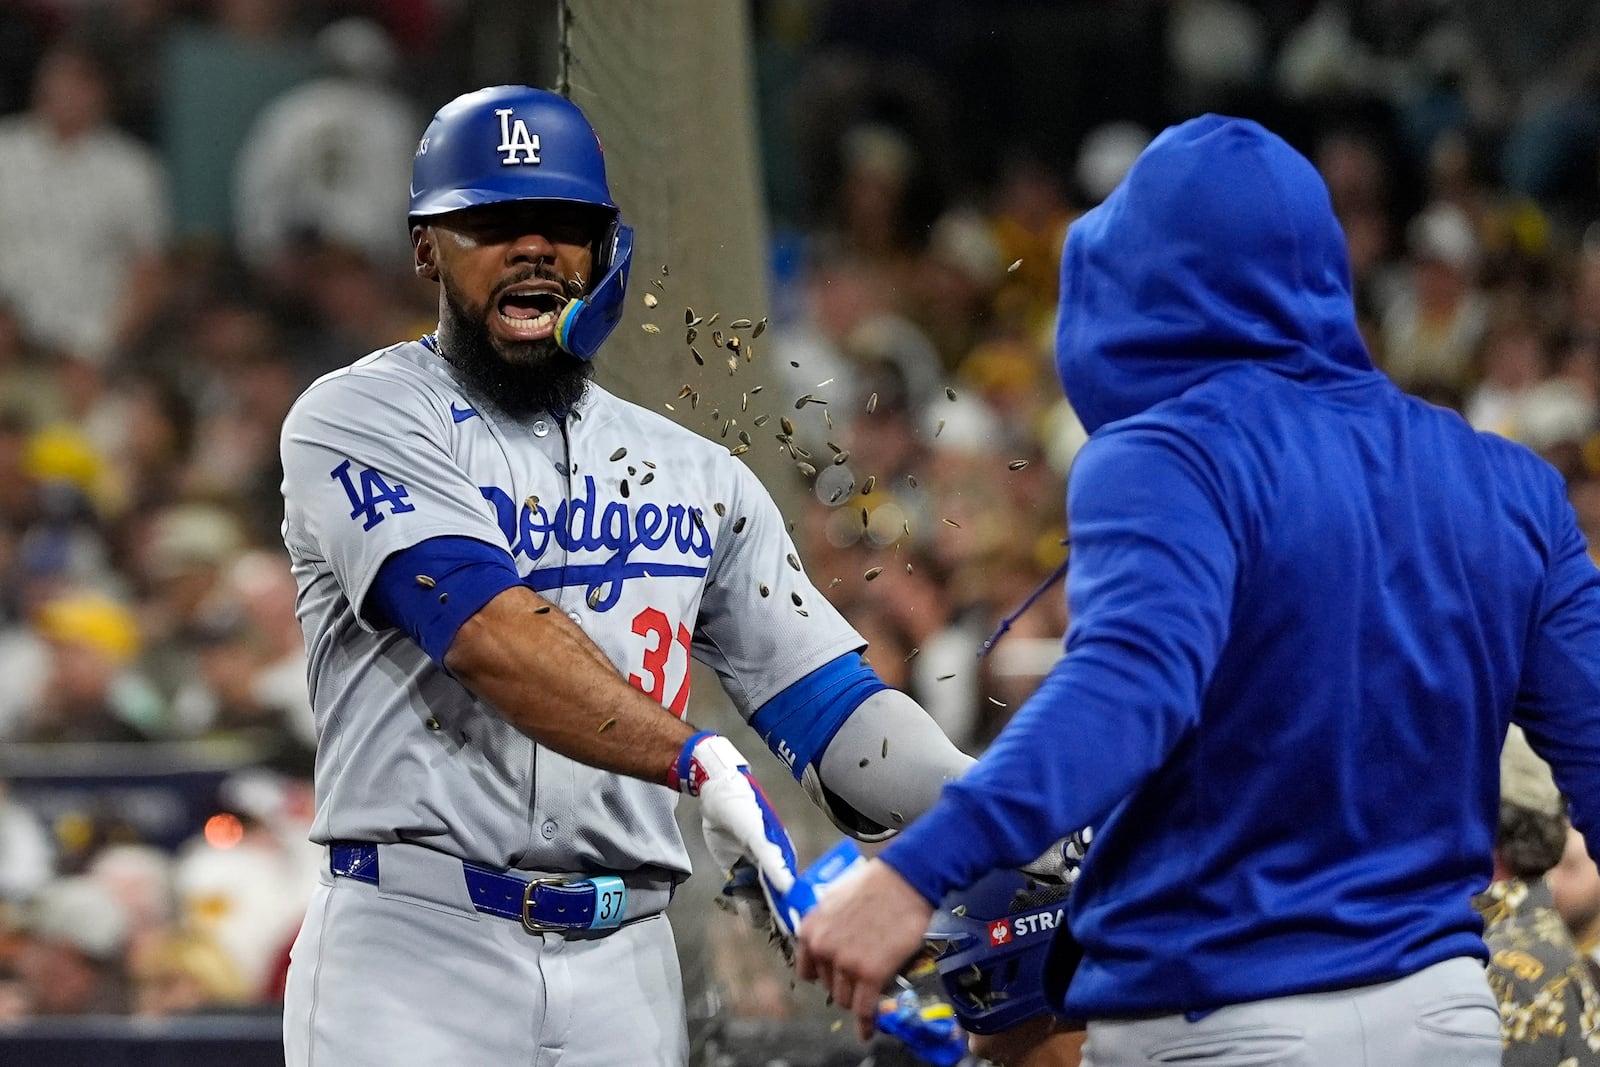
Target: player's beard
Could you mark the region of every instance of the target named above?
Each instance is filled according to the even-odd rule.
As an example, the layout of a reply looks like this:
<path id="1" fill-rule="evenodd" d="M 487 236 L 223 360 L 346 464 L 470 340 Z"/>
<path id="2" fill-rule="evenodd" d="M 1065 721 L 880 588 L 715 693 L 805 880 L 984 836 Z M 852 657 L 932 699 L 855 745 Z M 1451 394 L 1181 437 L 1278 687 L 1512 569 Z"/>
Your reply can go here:
<path id="1" fill-rule="evenodd" d="M 448 348 L 440 352 L 459 372 L 474 399 L 485 400 L 516 419 L 546 412 L 564 415 L 583 398 L 593 373 L 592 364 L 567 353 L 551 338 L 525 342 L 502 342 L 491 335 L 485 316 L 493 312 L 499 289 L 482 308 L 472 309 L 462 305 L 446 280 L 443 336 L 448 338 Z M 528 279 L 520 277 L 506 280 L 500 288 Z M 560 277 L 538 273 L 526 277 L 547 277 L 563 283 Z"/>

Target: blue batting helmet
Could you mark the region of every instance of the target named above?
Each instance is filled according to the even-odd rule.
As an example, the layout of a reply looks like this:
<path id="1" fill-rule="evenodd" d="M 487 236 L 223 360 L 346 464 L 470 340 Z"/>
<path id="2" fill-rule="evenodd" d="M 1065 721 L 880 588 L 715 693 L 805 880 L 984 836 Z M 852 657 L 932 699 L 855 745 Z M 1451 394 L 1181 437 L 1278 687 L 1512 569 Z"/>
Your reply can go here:
<path id="1" fill-rule="evenodd" d="M 1045 988 L 1046 961 L 1057 932 L 1066 933 L 1065 908 L 1069 885 L 1042 885 L 1018 871 L 998 869 L 968 888 L 951 894 L 931 920 L 925 939 L 946 993 L 963 1028 L 980 1035 L 994 1034 L 1051 1011 Z"/>
<path id="2" fill-rule="evenodd" d="M 504 203 L 554 201 L 591 205 L 605 222 L 593 265 L 596 279 L 582 298 L 568 301 L 557 320 L 555 338 L 560 346 L 578 358 L 589 360 L 621 319 L 633 244 L 631 227 L 624 225 L 607 183 L 602 146 L 591 125 L 576 105 L 557 94 L 524 86 L 497 86 L 462 95 L 439 109 L 424 133 L 414 156 L 409 216 L 413 224 L 467 208 Z"/>

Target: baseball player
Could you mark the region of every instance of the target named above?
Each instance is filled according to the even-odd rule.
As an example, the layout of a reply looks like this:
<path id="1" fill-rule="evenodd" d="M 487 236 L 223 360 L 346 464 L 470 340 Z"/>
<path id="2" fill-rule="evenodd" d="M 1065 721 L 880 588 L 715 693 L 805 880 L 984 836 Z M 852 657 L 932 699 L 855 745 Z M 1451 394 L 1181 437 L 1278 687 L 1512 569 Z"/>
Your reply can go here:
<path id="1" fill-rule="evenodd" d="M 859 657 L 864 642 L 807 581 L 776 505 L 730 451 L 590 383 L 591 360 L 621 316 L 633 238 L 608 190 L 599 141 L 578 107 L 549 92 L 509 85 L 466 94 L 440 109 L 420 141 L 413 165 L 410 214 L 416 273 L 441 285 L 438 332 L 376 352 L 310 386 L 282 428 L 286 540 L 297 581 L 318 737 L 314 839 L 328 847 L 327 864 L 293 951 L 286 992 L 285 1039 L 289 1064 L 681 1064 L 687 1056 L 684 1011 L 672 934 L 661 912 L 690 866 L 672 814 L 678 792 L 698 796 L 708 844 L 720 868 L 753 861 L 771 892 L 788 888 L 795 860 L 787 839 L 731 741 L 686 723 L 691 656 L 713 667 L 734 704 L 843 830 L 876 840 L 933 803 L 940 785 L 970 765 L 912 700 L 884 685 Z"/>
<path id="2" fill-rule="evenodd" d="M 1052 959 L 1045 976 L 1064 1015 L 1089 1021 L 1084 1061 L 1097 1067 L 1171 1063 L 1493 1067 L 1500 1063 L 1499 1016 L 1484 975 L 1482 925 L 1469 900 L 1490 881 L 1500 748 L 1513 719 L 1551 767 L 1589 841 L 1600 835 L 1600 582 L 1558 474 L 1531 452 L 1401 392 L 1373 367 L 1356 326 L 1345 242 L 1320 175 L 1287 144 L 1255 123 L 1209 114 L 1166 130 L 1141 155 L 1115 193 L 1074 224 L 1064 246 L 1057 360 L 1063 386 L 1092 435 L 1074 464 L 1066 501 L 1073 540 L 1066 653 L 980 761 L 856 878 L 822 900 L 800 929 L 799 970 L 824 981 L 869 1029 L 881 982 L 920 941 L 933 902 L 992 868 L 1012 865 L 1065 828 L 1091 822 L 1097 831 L 1066 911 L 1083 956 L 1075 971 Z"/>

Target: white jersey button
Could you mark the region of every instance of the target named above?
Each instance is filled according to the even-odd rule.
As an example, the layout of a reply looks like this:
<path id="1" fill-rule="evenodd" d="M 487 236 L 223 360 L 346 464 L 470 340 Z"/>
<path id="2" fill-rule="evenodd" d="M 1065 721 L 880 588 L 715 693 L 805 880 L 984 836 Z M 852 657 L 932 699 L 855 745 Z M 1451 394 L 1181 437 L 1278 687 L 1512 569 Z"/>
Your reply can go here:
<path id="1" fill-rule="evenodd" d="M 541 834 L 547 840 L 553 839 L 557 832 L 558 827 L 556 822 L 552 820 L 546 820 L 541 827 Z"/>
<path id="2" fill-rule="evenodd" d="M 532 426 L 532 431 L 535 436 L 541 438 L 546 437 L 550 431 L 550 427 L 547 421 L 540 419 L 534 422 Z"/>
<path id="3" fill-rule="evenodd" d="M 581 627 L 582 625 L 582 620 L 578 612 L 574 611 L 569 611 L 568 613 L 569 617 L 573 622 Z"/>

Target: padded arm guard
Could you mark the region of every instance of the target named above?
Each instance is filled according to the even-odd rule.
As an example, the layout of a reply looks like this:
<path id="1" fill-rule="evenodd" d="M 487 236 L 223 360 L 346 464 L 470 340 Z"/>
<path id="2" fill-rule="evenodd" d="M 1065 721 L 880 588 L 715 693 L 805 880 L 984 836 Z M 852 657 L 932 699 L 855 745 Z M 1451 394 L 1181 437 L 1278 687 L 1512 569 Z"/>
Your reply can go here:
<path id="1" fill-rule="evenodd" d="M 841 831 L 861 841 L 882 841 L 933 806 L 945 782 L 959 778 L 976 760 L 957 749 L 918 703 L 900 691 L 886 688 L 870 694 L 843 722 L 820 757 L 805 767 L 800 779 L 803 788 Z"/>

